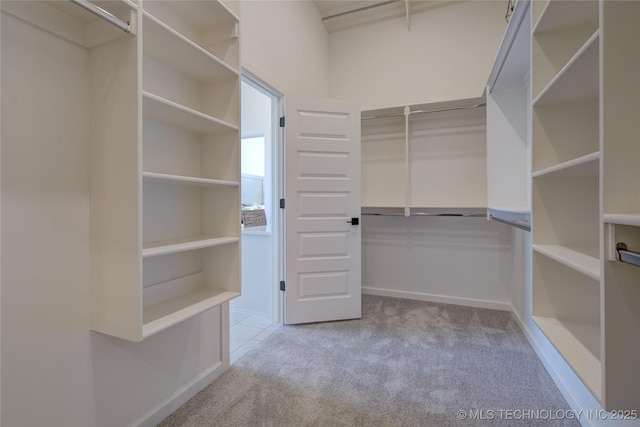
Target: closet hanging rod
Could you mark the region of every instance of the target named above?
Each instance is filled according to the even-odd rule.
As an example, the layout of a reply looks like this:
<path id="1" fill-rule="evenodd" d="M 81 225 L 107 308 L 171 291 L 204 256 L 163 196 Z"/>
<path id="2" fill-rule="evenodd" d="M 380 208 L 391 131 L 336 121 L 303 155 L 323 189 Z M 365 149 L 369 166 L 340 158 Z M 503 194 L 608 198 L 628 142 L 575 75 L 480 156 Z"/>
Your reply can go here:
<path id="1" fill-rule="evenodd" d="M 388 0 L 383 2 L 369 5 L 358 8 L 335 14 L 324 17 L 322 17 L 322 21 L 330 20 L 334 18 L 351 14 L 383 6 L 394 3 L 400 2 L 402 0 Z"/>
<path id="2" fill-rule="evenodd" d="M 420 212 L 412 213 L 408 216 L 436 217 L 486 217 L 486 213 L 438 213 Z M 367 212 L 360 215 L 367 216 L 406 216 L 402 213 L 383 213 Z"/>
<path id="3" fill-rule="evenodd" d="M 502 223 L 511 226 L 530 232 L 532 227 L 528 224 L 518 221 L 503 219 L 490 214 L 489 217 L 490 220 Z"/>
<path id="4" fill-rule="evenodd" d="M 486 103 L 479 103 L 471 105 L 463 106 L 446 108 L 430 110 L 418 110 L 410 111 L 408 115 L 430 113 L 463 110 L 472 109 L 486 106 Z M 406 115 L 403 113 L 393 113 L 389 114 L 382 114 L 378 115 L 366 116 L 361 117 L 362 120 L 377 119 L 381 118 L 398 117 L 403 117 Z"/>
<path id="5" fill-rule="evenodd" d="M 640 253 L 629 251 L 625 243 L 620 242 L 616 244 L 616 251 L 618 255 L 618 260 L 622 262 L 631 264 L 640 267 Z"/>
<path id="6" fill-rule="evenodd" d="M 125 22 L 103 9 L 87 0 L 69 0 L 74 4 L 79 6 L 91 13 L 108 22 L 117 27 L 126 33 L 130 33 L 131 29 L 129 23 Z"/>

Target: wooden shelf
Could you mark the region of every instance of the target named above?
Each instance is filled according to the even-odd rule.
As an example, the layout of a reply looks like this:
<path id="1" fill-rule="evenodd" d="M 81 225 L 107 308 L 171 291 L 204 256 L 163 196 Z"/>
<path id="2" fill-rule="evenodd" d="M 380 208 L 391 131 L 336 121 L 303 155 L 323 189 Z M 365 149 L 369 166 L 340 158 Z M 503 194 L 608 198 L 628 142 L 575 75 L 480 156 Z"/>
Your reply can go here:
<path id="1" fill-rule="evenodd" d="M 617 214 L 611 213 L 609 214 L 604 214 L 603 219 L 605 223 L 621 225 L 624 225 L 640 227 L 640 214 L 629 214 L 619 213 Z"/>
<path id="2" fill-rule="evenodd" d="M 198 29 L 202 30 L 210 27 L 214 27 L 229 22 L 238 22 L 238 16 L 220 1 L 217 0 L 204 2 L 200 0 L 183 0 L 176 2 L 162 2 L 167 9 L 166 13 L 172 15 L 179 14 L 181 20 L 186 27 L 180 31 L 189 33 L 188 29 L 194 30 Z M 144 6 L 145 12 L 156 7 L 156 2 L 145 2 Z"/>
<path id="3" fill-rule="evenodd" d="M 602 365 L 600 359 L 591 353 L 588 349 L 576 336 L 587 337 L 593 341 L 590 345 L 599 349 L 600 326 L 593 324 L 586 324 L 548 317 L 536 316 L 532 317 L 541 330 L 598 400 L 602 398 Z"/>
<path id="4" fill-rule="evenodd" d="M 599 167 L 600 153 L 596 152 L 574 159 L 537 171 L 532 174 L 533 178 L 545 177 L 564 178 L 570 178 L 590 176 L 597 176 L 599 172 Z"/>
<path id="5" fill-rule="evenodd" d="M 237 243 L 241 239 L 238 237 L 214 237 L 200 236 L 200 237 L 159 241 L 145 243 L 142 253 L 143 257 L 144 258 L 194 250 Z"/>
<path id="6" fill-rule="evenodd" d="M 533 34 L 539 34 L 543 32 L 561 30 L 568 27 L 574 27 L 588 24 L 594 22 L 598 22 L 599 15 L 598 2 L 592 1 L 586 1 L 579 3 L 584 7 L 576 7 L 576 1 L 549 0 L 547 3 L 533 29 Z"/>
<path id="7" fill-rule="evenodd" d="M 238 187 L 240 182 L 232 181 L 227 181 L 195 177 L 149 172 L 143 172 L 142 176 L 145 181 L 158 181 L 162 182 L 183 184 L 207 186 L 225 186 Z"/>
<path id="8" fill-rule="evenodd" d="M 144 29 L 143 48 L 145 56 L 149 56 L 200 82 L 208 83 L 231 77 L 237 77 L 239 72 L 192 41 L 145 11 L 144 16 Z"/>
<path id="9" fill-rule="evenodd" d="M 599 259 L 560 245 L 555 245 L 533 244 L 532 249 L 536 252 L 556 261 L 580 273 L 585 275 L 594 280 L 599 281 L 601 276 L 600 261 Z"/>
<path id="10" fill-rule="evenodd" d="M 540 106 L 549 105 L 591 98 L 597 98 L 599 94 L 599 30 L 597 30 L 568 62 L 536 97 L 533 101 L 534 106 Z"/>
<path id="11" fill-rule="evenodd" d="M 228 301 L 239 296 L 240 292 L 222 291 L 215 289 L 203 288 L 179 296 L 144 308 L 143 323 L 143 339 L 153 335 L 161 331 Z"/>
<path id="12" fill-rule="evenodd" d="M 143 92 L 143 114 L 146 118 L 163 123 L 204 134 L 221 132 L 231 130 L 239 131 L 238 126 L 228 123 L 179 104 L 148 92 Z"/>
<path id="13" fill-rule="evenodd" d="M 2 11 L 71 42 L 87 48 L 92 48 L 109 41 L 132 36 L 136 33 L 127 33 L 78 6 L 68 1 L 16 1 L 14 2 L 3 2 Z M 111 1 L 95 0 L 95 4 L 124 22 L 130 21 L 131 16 L 137 9 L 137 5 L 129 0 L 115 0 Z"/>

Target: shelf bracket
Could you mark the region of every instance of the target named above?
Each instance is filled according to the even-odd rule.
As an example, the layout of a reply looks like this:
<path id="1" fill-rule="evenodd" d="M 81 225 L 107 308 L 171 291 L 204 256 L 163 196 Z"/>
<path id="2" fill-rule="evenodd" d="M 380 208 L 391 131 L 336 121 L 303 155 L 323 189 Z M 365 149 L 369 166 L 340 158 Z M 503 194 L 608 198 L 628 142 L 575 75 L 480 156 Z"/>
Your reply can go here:
<path id="1" fill-rule="evenodd" d="M 627 263 L 640 267 L 640 253 L 628 250 L 627 245 L 621 241 L 616 244 L 616 250 L 618 259 L 620 262 Z"/>

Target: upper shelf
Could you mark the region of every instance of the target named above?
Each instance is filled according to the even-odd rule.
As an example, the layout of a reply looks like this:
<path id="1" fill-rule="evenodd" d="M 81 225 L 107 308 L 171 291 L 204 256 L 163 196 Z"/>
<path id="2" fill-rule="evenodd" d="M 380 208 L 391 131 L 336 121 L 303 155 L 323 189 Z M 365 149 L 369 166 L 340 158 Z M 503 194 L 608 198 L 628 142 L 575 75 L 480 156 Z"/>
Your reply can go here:
<path id="1" fill-rule="evenodd" d="M 188 0 L 166 1 L 144 1 L 144 10 L 150 12 L 168 22 L 178 30 L 182 32 L 197 32 L 203 34 L 212 27 L 216 27 L 228 22 L 237 23 L 239 17 L 219 0 L 208 1 L 194 0 Z M 175 17 L 178 18 L 168 20 Z"/>
<path id="2" fill-rule="evenodd" d="M 200 82 L 207 83 L 238 76 L 239 72 L 200 46 L 145 11 L 144 15 L 143 48 L 143 53 Z"/>
<path id="3" fill-rule="evenodd" d="M 539 106 L 555 104 L 583 99 L 597 98 L 599 94 L 599 31 L 596 31 L 578 51 L 537 96 L 533 101 L 533 106 Z"/>
<path id="4" fill-rule="evenodd" d="M 91 48 L 105 42 L 130 35 L 122 30 L 100 18 L 81 7 L 69 1 L 1 1 L 2 11 L 32 24 L 64 39 L 85 47 Z M 94 0 L 91 2 L 124 23 L 131 22 L 130 28 L 131 34 L 135 34 L 135 12 L 138 6 L 130 0 Z"/>
<path id="5" fill-rule="evenodd" d="M 490 94 L 505 88 L 510 88 L 515 86 L 520 87 L 526 84 L 525 80 L 530 68 L 530 50 L 531 34 L 529 26 L 530 6 L 529 0 L 518 0 L 515 5 L 514 10 L 506 30 L 487 82 Z"/>
<path id="6" fill-rule="evenodd" d="M 576 1 L 550 0 L 547 3 L 533 29 L 533 34 L 538 34 L 544 32 L 585 25 L 589 25 L 595 22 L 597 23 L 599 18 L 599 2 L 587 0 L 581 2 L 581 7 L 576 7 Z"/>
<path id="7" fill-rule="evenodd" d="M 166 25 L 174 33 L 180 34 L 192 44 L 201 48 L 236 70 L 239 70 L 239 45 L 238 41 L 239 29 L 238 17 L 220 1 L 212 1 L 167 0 L 163 1 L 147 1 L 143 3 L 145 17 L 152 16 Z"/>

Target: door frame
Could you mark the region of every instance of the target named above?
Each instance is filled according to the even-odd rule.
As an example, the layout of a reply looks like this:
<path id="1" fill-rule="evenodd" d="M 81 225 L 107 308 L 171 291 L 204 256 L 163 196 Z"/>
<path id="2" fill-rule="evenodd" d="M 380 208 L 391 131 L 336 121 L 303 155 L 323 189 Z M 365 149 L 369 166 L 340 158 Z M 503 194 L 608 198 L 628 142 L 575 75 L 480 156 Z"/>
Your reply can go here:
<path id="1" fill-rule="evenodd" d="M 272 228 L 272 250 L 273 256 L 272 263 L 275 267 L 271 278 L 273 295 L 272 300 L 272 323 L 283 324 L 284 299 L 279 284 L 284 276 L 284 220 L 283 209 L 279 209 L 279 200 L 284 197 L 284 132 L 280 125 L 280 119 L 284 114 L 284 96 L 282 92 L 243 66 L 241 72 L 241 80 L 272 99 L 274 104 L 272 110 L 271 131 L 273 136 L 271 159 L 273 175 L 272 188 L 274 210 L 273 214 L 275 219 Z"/>

